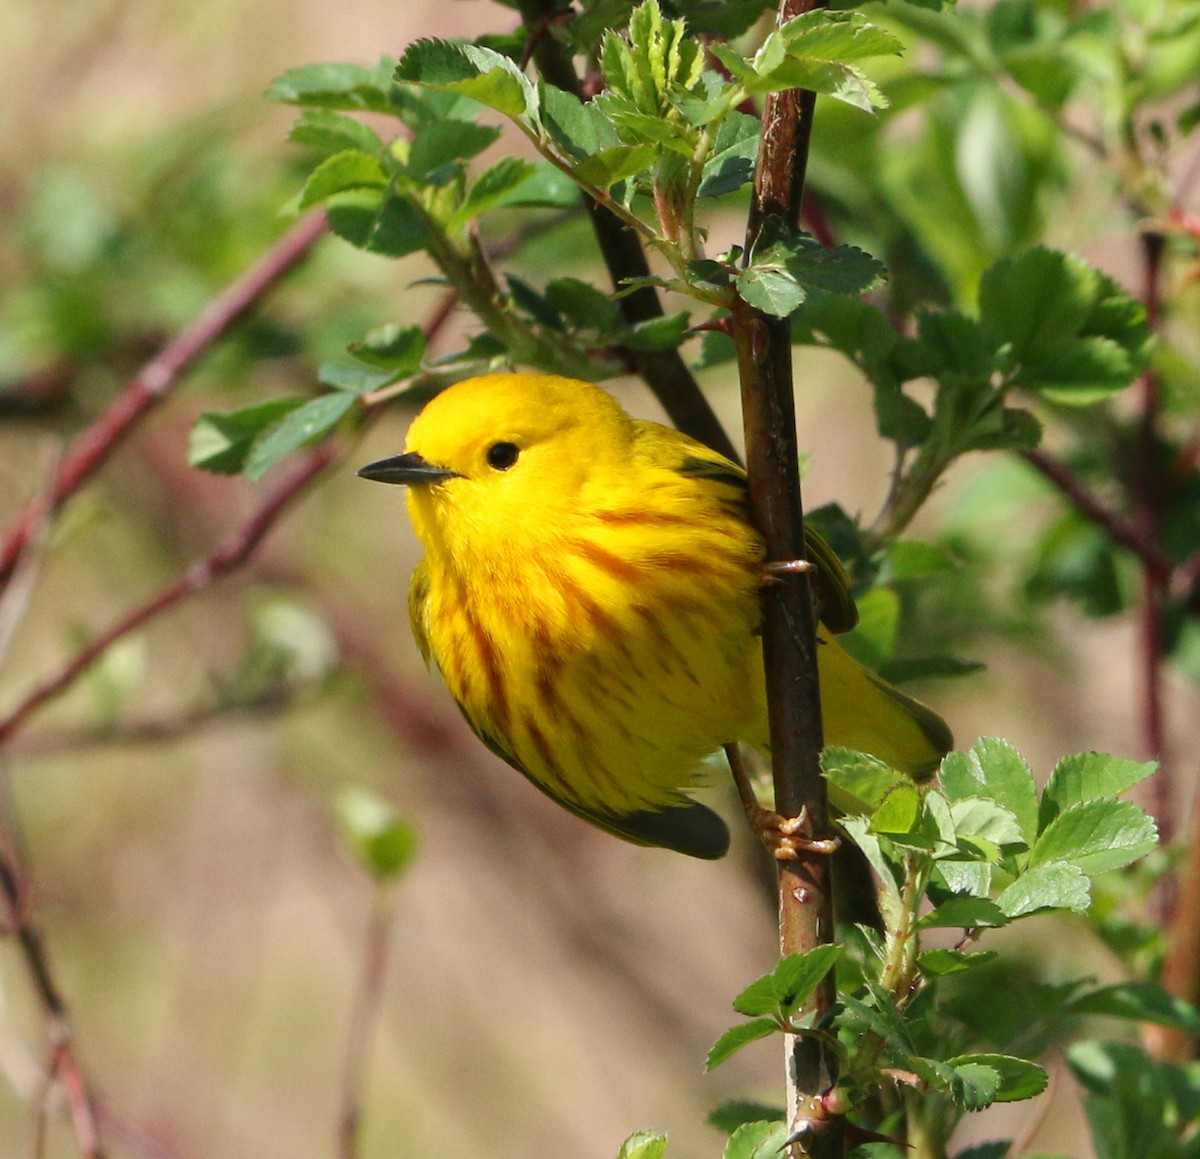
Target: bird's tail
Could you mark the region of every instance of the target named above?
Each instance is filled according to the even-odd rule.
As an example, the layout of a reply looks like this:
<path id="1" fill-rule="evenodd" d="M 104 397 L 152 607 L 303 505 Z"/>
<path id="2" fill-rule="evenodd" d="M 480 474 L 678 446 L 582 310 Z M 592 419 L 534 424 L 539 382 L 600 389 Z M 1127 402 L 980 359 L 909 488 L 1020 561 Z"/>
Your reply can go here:
<path id="1" fill-rule="evenodd" d="M 855 661 L 833 638 L 823 633 L 819 649 L 819 664 L 825 743 L 869 753 L 896 769 L 919 779 L 927 778 L 935 771 L 942 757 L 953 748 L 953 735 L 943 719 L 929 708 L 890 685 Z"/>

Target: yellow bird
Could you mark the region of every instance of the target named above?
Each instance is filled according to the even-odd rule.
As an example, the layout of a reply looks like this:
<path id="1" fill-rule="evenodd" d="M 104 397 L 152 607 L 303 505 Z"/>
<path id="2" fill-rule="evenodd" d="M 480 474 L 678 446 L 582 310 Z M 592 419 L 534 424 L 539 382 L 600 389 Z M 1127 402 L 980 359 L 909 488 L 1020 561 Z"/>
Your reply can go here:
<path id="1" fill-rule="evenodd" d="M 672 428 L 630 417 L 605 391 L 582 381 L 537 374 L 496 374 L 460 382 L 434 398 L 412 424 L 403 454 L 371 464 L 358 473 L 369 480 L 407 484 L 409 514 L 426 554 L 412 576 L 409 604 L 413 633 L 427 663 L 432 659 L 470 726 L 489 748 L 571 812 L 624 839 L 705 858 L 718 858 L 728 850 L 728 828 L 714 812 L 689 798 L 704 759 L 723 746 L 742 741 L 765 753 L 769 743 L 759 632 L 764 548 L 749 520 L 745 474 L 739 466 Z M 953 743 L 941 717 L 860 667 L 835 641 L 831 630 L 850 628 L 856 619 L 847 576 L 828 546 L 810 532 L 822 618 L 818 657 L 826 742 L 868 752 L 915 777 L 929 772 Z"/>

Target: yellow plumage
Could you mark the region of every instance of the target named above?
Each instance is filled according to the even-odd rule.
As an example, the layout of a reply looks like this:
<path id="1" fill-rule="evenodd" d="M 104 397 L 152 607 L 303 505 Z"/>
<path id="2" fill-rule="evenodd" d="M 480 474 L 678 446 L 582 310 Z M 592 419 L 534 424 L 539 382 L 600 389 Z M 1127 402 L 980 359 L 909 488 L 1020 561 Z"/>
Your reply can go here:
<path id="1" fill-rule="evenodd" d="M 761 541 L 748 521 L 744 473 L 735 464 L 671 428 L 629 417 L 609 395 L 590 384 L 549 375 L 493 375 L 457 384 L 433 399 L 410 427 L 405 454 L 362 469 L 366 478 L 409 484 L 409 511 L 426 555 L 412 578 L 409 603 L 414 634 L 427 661 L 432 659 L 472 728 L 489 747 L 567 808 L 623 838 L 704 857 L 721 856 L 729 839 L 722 820 L 685 796 L 703 759 L 724 744 L 742 741 L 765 752 L 768 740 L 758 628 L 763 556 Z M 864 750 L 915 776 L 929 771 L 951 743 L 941 718 L 861 669 L 822 628 L 819 661 L 826 742 Z M 838 630 L 852 625 L 854 614 L 845 574 L 825 544 L 809 536 L 825 617 Z"/>

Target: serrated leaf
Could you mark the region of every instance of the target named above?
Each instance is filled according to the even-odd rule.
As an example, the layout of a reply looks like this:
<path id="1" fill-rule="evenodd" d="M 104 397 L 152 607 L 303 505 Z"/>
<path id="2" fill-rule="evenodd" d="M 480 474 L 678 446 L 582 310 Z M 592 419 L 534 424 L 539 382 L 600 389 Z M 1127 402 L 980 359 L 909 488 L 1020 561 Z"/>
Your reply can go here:
<path id="1" fill-rule="evenodd" d="M 1090 901 L 1089 879 L 1079 866 L 1060 861 L 1035 866 L 1026 870 L 1010 885 L 1002 891 L 996 900 L 998 907 L 1012 919 L 1046 909 L 1065 909 L 1080 913 L 1086 912 Z"/>
<path id="2" fill-rule="evenodd" d="M 428 231 L 419 213 L 406 199 L 375 189 L 361 189 L 336 195 L 326 204 L 326 214 L 332 231 L 359 248 L 388 257 L 400 257 L 424 248 L 429 239 Z"/>
<path id="3" fill-rule="evenodd" d="M 315 64 L 289 70 L 271 82 L 266 92 L 269 99 L 297 105 L 351 111 L 394 112 L 391 93 L 394 62 L 386 58 L 374 69 L 355 63 L 331 63 Z"/>
<path id="4" fill-rule="evenodd" d="M 910 782 L 895 786 L 880 804 L 871 819 L 871 828 L 873 832 L 890 836 L 897 839 L 913 835 L 922 812 L 922 797 L 916 786 Z"/>
<path id="5" fill-rule="evenodd" d="M 951 893 L 968 895 L 985 898 L 990 896 L 993 867 L 990 863 L 979 861 L 962 861 L 950 859 L 940 859 L 934 865 L 934 879 L 940 882 Z"/>
<path id="6" fill-rule="evenodd" d="M 716 1108 L 707 1115 L 705 1121 L 710 1125 L 728 1135 L 744 1124 L 764 1121 L 779 1122 L 785 1121 L 785 1111 L 781 1108 L 744 1100 L 732 1100 Z"/>
<path id="7" fill-rule="evenodd" d="M 743 271 L 736 280 L 737 291 L 748 304 L 772 316 L 787 317 L 802 304 L 807 296 L 806 292 L 793 275 L 780 267 L 760 266 Z"/>
<path id="8" fill-rule="evenodd" d="M 610 297 L 599 289 L 576 278 L 565 277 L 552 280 L 545 288 L 544 296 L 547 303 L 572 325 L 578 328 L 595 330 L 604 333 L 616 327 L 620 320 L 619 311 Z"/>
<path id="9" fill-rule="evenodd" d="M 1104 797 L 1116 797 L 1154 773 L 1158 762 L 1140 762 L 1093 752 L 1086 752 L 1064 758 L 1056 765 L 1043 792 L 1039 816 L 1039 828 L 1043 829 L 1064 810 L 1086 801 Z"/>
<path id="10" fill-rule="evenodd" d="M 289 133 L 289 140 L 299 144 L 318 149 L 330 154 L 351 150 L 369 154 L 378 154 L 383 148 L 382 140 L 375 131 L 355 118 L 329 109 L 311 108 L 304 111 L 293 125 Z"/>
<path id="11" fill-rule="evenodd" d="M 263 432 L 303 404 L 303 399 L 279 399 L 227 413 L 206 412 L 198 419 L 189 435 L 188 461 L 191 466 L 214 473 L 231 475 L 241 473 L 252 444 Z"/>
<path id="12" fill-rule="evenodd" d="M 675 349 L 687 334 L 690 315 L 686 312 L 653 318 L 637 323 L 622 334 L 622 344 L 639 353 L 651 353 Z"/>
<path id="13" fill-rule="evenodd" d="M 918 954 L 917 964 L 922 973 L 932 977 L 941 977 L 965 972 L 977 966 L 993 960 L 999 955 L 994 951 L 979 951 L 973 952 L 961 951 L 944 948 L 937 948 Z"/>
<path id="14" fill-rule="evenodd" d="M 1150 852 L 1157 843 L 1157 829 L 1152 819 L 1131 802 L 1100 799 L 1079 803 L 1059 814 L 1039 836 L 1030 853 L 1030 866 L 1059 861 L 1073 863 L 1090 875 L 1127 865 Z"/>
<path id="15" fill-rule="evenodd" d="M 985 856 L 988 861 L 998 861 L 1001 847 L 1017 845 L 1027 847 L 1015 816 L 1007 809 L 992 800 L 978 797 L 958 798 L 950 804 L 956 837 L 960 845 L 967 844 Z"/>
<path id="16" fill-rule="evenodd" d="M 531 163 L 515 157 L 506 157 L 482 173 L 469 188 L 461 206 L 452 217 L 449 224 L 453 228 L 459 228 L 488 210 L 500 205 L 511 204 L 512 194 L 537 173 L 537 168 Z"/>
<path id="17" fill-rule="evenodd" d="M 618 145 L 620 140 L 612 123 L 593 103 L 585 104 L 575 95 L 541 81 L 542 127 L 556 145 L 567 157 L 586 158 L 604 149 Z"/>
<path id="18" fill-rule="evenodd" d="M 986 1067 L 997 1075 L 999 1082 L 994 1092 L 994 1101 L 1003 1102 L 1019 1101 L 1035 1097 L 1046 1088 L 1048 1077 L 1044 1069 L 1036 1063 L 1019 1057 L 1000 1054 L 980 1053 L 958 1056 L 946 1061 L 961 1074 L 965 1067 Z"/>
<path id="19" fill-rule="evenodd" d="M 648 1130 L 638 1132 L 630 1136 L 623 1142 L 616 1159 L 664 1159 L 667 1147 L 667 1135 Z"/>
<path id="20" fill-rule="evenodd" d="M 738 1025 L 723 1033 L 717 1040 L 709 1051 L 705 1065 L 706 1070 L 712 1070 L 751 1042 L 767 1037 L 780 1029 L 777 1022 L 770 1018 L 758 1018 L 749 1022 Z"/>
<path id="21" fill-rule="evenodd" d="M 574 168 L 573 172 L 577 180 L 605 190 L 617 182 L 644 172 L 654 166 L 659 156 L 659 149 L 655 145 L 640 144 L 636 145 L 617 145 L 602 149 L 583 160 Z"/>
<path id="22" fill-rule="evenodd" d="M 1032 846 L 1037 834 L 1038 801 L 1035 784 L 1029 767 L 1013 746 L 1000 738 L 981 738 L 967 753 L 950 753 L 942 762 L 939 778 L 943 790 L 952 801 L 969 797 L 983 797 L 993 800 L 1006 809 L 1016 818 L 1022 838 Z"/>
<path id="23" fill-rule="evenodd" d="M 841 956 L 842 952 L 840 945 L 825 944 L 804 953 L 793 953 L 781 959 L 772 974 L 774 981 L 777 999 L 782 1014 L 787 1017 L 796 1011 L 813 993 Z"/>
<path id="24" fill-rule="evenodd" d="M 331 359 L 321 364 L 318 370 L 318 382 L 335 390 L 348 392 L 354 395 L 362 395 L 392 384 L 400 375 L 390 369 L 381 369 L 370 366 L 362 362 L 345 359 Z"/>
<path id="25" fill-rule="evenodd" d="M 465 95 L 529 127 L 536 124 L 539 101 L 536 87 L 510 58 L 482 46 L 434 39 L 418 40 L 409 46 L 396 69 L 395 78 Z"/>
<path id="26" fill-rule="evenodd" d="M 1151 336 L 1142 307 L 1104 275 L 1072 255 L 1038 247 L 1012 258 L 1000 260 L 984 274 L 980 284 L 980 324 L 995 349 L 1009 348 L 1015 368 L 1011 383 L 1047 394 L 1059 402 L 1086 404 L 1108 396 L 1126 387 L 1148 364 Z"/>
<path id="27" fill-rule="evenodd" d="M 381 189 L 387 185 L 387 173 L 378 157 L 355 150 L 346 150 L 325 159 L 312 173 L 306 182 L 299 201 L 299 209 L 306 209 L 343 192 L 361 189 Z"/>
<path id="28" fill-rule="evenodd" d="M 795 17 L 781 27 L 778 34 L 785 43 L 788 52 L 805 57 L 830 61 L 856 61 L 887 55 L 900 55 L 904 50 L 903 42 L 882 27 L 871 23 L 859 12 L 816 10 Z"/>
<path id="29" fill-rule="evenodd" d="M 1007 924 L 1008 916 L 993 902 L 985 898 L 973 897 L 954 897 L 943 903 L 917 921 L 917 927 L 922 929 L 937 928 L 995 928 Z"/>
<path id="30" fill-rule="evenodd" d="M 472 158 L 499 139 L 501 130 L 497 126 L 476 124 L 472 122 L 445 120 L 421 126 L 413 135 L 405 166 L 407 173 L 414 181 L 441 184 L 457 167 L 455 163 Z"/>
<path id="31" fill-rule="evenodd" d="M 1200 1011 L 1184 1000 L 1168 993 L 1158 986 L 1148 982 L 1132 982 L 1120 983 L 1094 990 L 1071 999 L 1064 1008 L 1064 1013 L 1083 1015 L 1101 1015 L 1157 1024 L 1173 1028 L 1192 1035 L 1200 1034 Z"/>
<path id="32" fill-rule="evenodd" d="M 911 779 L 893 769 L 885 763 L 870 755 L 835 746 L 826 746 L 821 755 L 821 768 L 827 782 L 831 803 L 842 813 L 871 815 L 893 790 L 911 784 Z"/>
<path id="33" fill-rule="evenodd" d="M 782 1122 L 767 1121 L 746 1124 L 738 1128 L 729 1139 L 723 1153 L 723 1159 L 777 1159 L 783 1152 L 787 1135 L 787 1125 Z"/>
<path id="34" fill-rule="evenodd" d="M 245 462 L 244 472 L 250 480 L 257 482 L 279 461 L 294 450 L 318 439 L 330 431 L 343 416 L 357 401 L 357 395 L 349 391 L 338 391 L 312 400 L 291 412 L 256 440 Z"/>
<path id="35" fill-rule="evenodd" d="M 335 808 L 347 847 L 367 872 L 378 882 L 392 880 L 408 866 L 416 851 L 416 835 L 411 826 L 401 820 L 391 807 L 377 795 L 353 786 L 341 792 L 336 799 Z"/>
<path id="36" fill-rule="evenodd" d="M 841 820 L 840 825 L 862 851 L 880 881 L 878 902 L 882 916 L 889 927 L 901 919 L 901 898 L 897 882 L 896 872 L 884 853 L 879 838 L 869 831 L 869 819 L 861 816 L 848 816 Z"/>
<path id="37" fill-rule="evenodd" d="M 396 324 L 387 324 L 371 331 L 359 342 L 351 344 L 349 350 L 356 360 L 378 370 L 388 372 L 393 379 L 414 374 L 420 370 L 426 349 L 426 337 L 421 327 L 415 326 L 402 327 Z M 359 394 L 379 387 L 365 384 L 358 389 Z M 341 382 L 329 384 L 336 385 L 341 389 L 355 389 L 346 385 L 344 377 Z"/>
<path id="38" fill-rule="evenodd" d="M 712 149 L 704 163 L 697 198 L 716 197 L 735 190 L 752 180 L 757 156 L 761 124 L 757 118 L 735 111 L 727 116 L 718 127 Z"/>

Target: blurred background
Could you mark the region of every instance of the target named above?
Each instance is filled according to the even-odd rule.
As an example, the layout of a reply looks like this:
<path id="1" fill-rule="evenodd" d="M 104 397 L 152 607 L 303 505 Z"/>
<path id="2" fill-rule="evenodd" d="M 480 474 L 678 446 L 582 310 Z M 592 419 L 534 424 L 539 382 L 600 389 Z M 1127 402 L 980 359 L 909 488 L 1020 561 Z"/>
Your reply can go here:
<path id="1" fill-rule="evenodd" d="M 643 1126 L 668 1131 L 676 1156 L 717 1153 L 721 1137 L 702 1118 L 733 1096 L 778 1102 L 778 1057 L 764 1046 L 706 1077 L 702 1061 L 741 986 L 773 964 L 776 931 L 757 852 L 741 834 L 731 858 L 713 865 L 619 843 L 563 813 L 478 745 L 417 653 L 407 628 L 406 580 L 418 556 L 399 493 L 355 479 L 355 467 L 399 450 L 412 409 L 399 404 L 281 521 L 248 566 L 130 636 L 9 744 L 2 768 L 7 837 L 24 851 L 31 904 L 69 1008 L 81 1061 L 105 1101 L 113 1155 L 278 1157 L 334 1154 L 342 1078 L 375 890 L 340 842 L 332 802 L 347 785 L 373 789 L 417 828 L 420 853 L 393 891 L 383 1010 L 367 1073 L 361 1155 L 613 1156 L 624 1136 Z M 471 34 L 516 23 L 513 13 L 480 0 L 318 3 L 299 1 L 6 0 L 0 21 L 0 528 L 43 489 L 66 445 L 118 395 L 138 366 L 290 226 L 280 209 L 299 187 L 298 150 L 285 141 L 293 114 L 260 95 L 278 72 L 316 60 L 374 61 L 423 35 Z M 421 323 L 440 300 L 419 257 L 388 263 L 330 238 L 215 350 L 64 512 L 37 556 L 27 604 L 5 603 L 0 709 L 5 714 L 97 632 L 148 599 L 248 518 L 270 486 L 201 474 L 186 466 L 187 434 L 200 413 L 314 389 L 316 365 L 380 322 Z M 1032 607 L 1015 577 L 1062 504 L 1034 474 L 1009 458 L 973 456 L 956 469 L 915 528 L 961 546 L 957 620 L 915 629 L 987 669 L 914 689 L 949 719 L 963 747 L 982 734 L 1007 736 L 1043 779 L 1059 756 L 1085 748 L 1141 756 L 1136 623 L 1128 614 L 1095 619 L 1066 604 Z M 869 397 L 850 366 L 832 355 L 801 353 L 798 432 L 810 455 L 805 500 L 872 517 L 885 493 L 891 464 L 875 433 Z M 0 941 L 0 1155 L 30 1154 L 46 1043 L 27 975 L 12 939 Z M 1045 230 L 1128 284 L 1132 248 L 1098 192 L 1064 189 Z M 975 1117 L 971 1138 L 1026 1130 L 1038 1148 L 1085 1153 L 1065 1072 L 1042 1104 Z M 1117 967 L 1079 925 L 1035 919 L 1017 937 L 1039 939 L 1047 974 L 1115 976 Z M 583 226 L 568 224 L 522 258 L 529 266 L 595 274 Z M 1195 684 L 1169 674 L 1166 721 L 1181 752 L 1200 708 Z M 702 377 L 729 430 L 738 431 L 737 391 L 727 366 Z M 629 381 L 613 387 L 636 414 L 662 417 L 645 388 Z M 71 1130 L 53 1113 L 45 1155 L 75 1154 Z M 447 352 L 472 324 L 456 314 L 433 350 Z M 1179 814 L 1191 801 L 1195 762 L 1179 771 Z"/>

